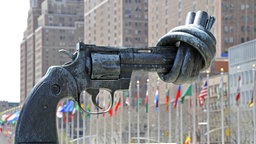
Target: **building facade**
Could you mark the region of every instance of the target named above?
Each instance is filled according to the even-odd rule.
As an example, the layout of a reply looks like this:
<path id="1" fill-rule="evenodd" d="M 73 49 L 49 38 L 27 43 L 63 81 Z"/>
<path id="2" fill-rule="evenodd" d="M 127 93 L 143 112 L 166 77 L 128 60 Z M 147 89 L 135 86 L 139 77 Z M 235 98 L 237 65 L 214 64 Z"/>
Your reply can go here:
<path id="1" fill-rule="evenodd" d="M 90 44 L 109 46 L 130 47 L 146 48 L 148 43 L 147 39 L 148 37 L 148 1 L 140 0 L 115 0 L 111 1 L 105 0 L 86 0 L 84 6 L 84 17 L 85 21 L 84 26 L 85 31 L 84 36 L 84 42 Z M 145 94 L 145 87 L 147 78 L 147 74 L 143 72 L 134 72 L 131 79 L 131 83 L 132 89 L 136 89 L 136 85 L 137 81 L 140 81 L 140 85 L 144 87 L 141 90 L 141 94 Z M 131 95 L 136 96 L 136 92 Z M 134 100 L 131 104 L 135 104 Z"/>
<path id="2" fill-rule="evenodd" d="M 190 11 L 195 11 L 201 10 L 205 11 L 210 15 L 216 17 L 215 23 L 211 31 L 216 38 L 217 43 L 216 48 L 217 50 L 216 57 L 220 57 L 222 53 L 227 53 L 229 47 L 251 40 L 256 38 L 256 16 L 255 18 L 256 9 L 255 11 L 256 1 L 254 0 L 238 0 L 234 1 L 230 0 L 203 0 L 205 1 L 197 0 L 188 1 L 184 0 L 171 1 L 167 0 L 149 0 L 149 27 L 148 34 L 149 32 L 148 42 L 149 46 L 154 46 L 159 38 L 173 28 L 177 26 L 182 25 L 185 23 L 186 14 Z"/>
<path id="3" fill-rule="evenodd" d="M 83 41 L 84 37 L 83 26 L 84 28 L 84 21 L 83 16 L 84 12 L 83 1 L 81 0 L 31 0 L 30 9 L 28 15 L 28 24 L 27 28 L 24 33 L 24 37 L 21 46 L 21 68 L 20 81 L 21 85 L 20 92 L 20 98 L 22 104 L 33 86 L 46 72 L 49 66 L 56 65 L 61 65 L 69 61 L 68 57 L 63 55 L 58 52 L 61 48 L 73 52 L 75 49 L 76 42 Z"/>
<path id="4" fill-rule="evenodd" d="M 127 47 L 146 48 L 148 44 L 148 1 L 146 0 L 86 0 L 84 6 L 84 20 L 85 18 L 84 27 L 84 42 L 90 44 L 109 46 Z M 137 91 L 137 81 L 139 81 L 139 105 L 144 105 L 145 101 L 146 91 L 146 87 L 148 75 L 146 72 L 141 72 L 137 71 L 132 74 L 130 88 L 131 86 L 131 94 L 129 94 L 130 106 L 134 108 L 136 104 Z M 124 122 L 122 121 L 124 129 L 122 130 L 123 138 L 122 143 L 127 143 L 132 141 L 128 137 L 128 116 L 122 113 Z M 133 138 L 137 133 L 134 129 L 137 125 L 137 116 L 132 109 L 130 120 L 132 121 L 131 126 L 132 130 L 131 134 Z M 143 121 L 145 115 L 142 114 L 138 117 L 141 119 L 140 130 L 142 138 L 146 135 L 144 129 L 146 121 Z M 106 129 L 109 130 L 111 129 L 111 121 L 109 118 L 106 122 L 107 124 Z M 111 143 L 113 139 L 109 137 L 104 138 Z M 99 139 L 99 143 L 102 143 L 104 141 L 103 137 Z M 104 125 L 100 124 L 99 127 L 100 129 L 104 129 Z M 124 92 L 124 97 L 128 96 L 128 92 Z M 116 124 L 122 122 L 115 120 Z M 100 135 L 104 136 L 104 133 L 100 133 Z M 124 108 L 126 112 L 128 108 Z M 141 112 L 145 110 L 140 109 Z M 95 129 L 94 125 L 92 125 Z"/>
<path id="5" fill-rule="evenodd" d="M 234 46 L 229 49 L 229 62 L 230 60 L 229 69 L 230 97 L 229 99 L 230 103 L 231 114 L 230 116 L 232 125 L 231 126 L 231 135 L 234 141 L 237 141 L 238 137 L 237 135 L 240 133 L 240 143 L 251 143 L 253 140 L 253 107 L 250 107 L 249 104 L 252 99 L 255 88 L 255 77 L 256 55 L 256 40 L 252 40 L 242 44 Z M 236 100 L 236 95 L 240 92 L 240 98 Z M 239 127 L 238 122 L 240 125 Z"/>
<path id="6" fill-rule="evenodd" d="M 0 101 L 0 112 L 2 112 L 6 110 L 10 109 L 14 107 L 16 107 L 20 104 L 19 103 L 4 101 Z"/>

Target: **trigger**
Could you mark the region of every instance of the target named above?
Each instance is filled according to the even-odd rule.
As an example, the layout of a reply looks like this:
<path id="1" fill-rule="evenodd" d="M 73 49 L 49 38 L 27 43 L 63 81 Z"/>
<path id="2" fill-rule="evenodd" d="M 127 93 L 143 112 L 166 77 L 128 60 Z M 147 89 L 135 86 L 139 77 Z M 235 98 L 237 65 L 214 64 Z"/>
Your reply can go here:
<path id="1" fill-rule="evenodd" d="M 88 93 L 92 95 L 92 102 L 97 108 L 102 109 L 104 108 L 100 107 L 98 102 L 97 101 L 97 96 L 99 93 L 99 89 L 89 89 L 85 91 L 89 92 Z"/>

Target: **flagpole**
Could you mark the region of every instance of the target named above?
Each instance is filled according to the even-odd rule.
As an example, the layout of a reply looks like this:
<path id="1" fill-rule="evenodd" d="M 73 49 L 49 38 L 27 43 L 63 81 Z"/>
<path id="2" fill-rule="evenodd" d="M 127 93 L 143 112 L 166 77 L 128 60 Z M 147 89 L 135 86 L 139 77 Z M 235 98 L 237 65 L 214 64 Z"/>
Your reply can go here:
<path id="1" fill-rule="evenodd" d="M 147 111 L 147 142 L 149 143 L 150 142 L 149 137 L 149 127 L 150 129 L 149 120 L 149 110 L 148 110 Z M 147 91 L 148 93 L 149 85 L 149 79 L 147 79 Z M 148 101 L 147 103 L 147 110 L 148 108 L 148 106 L 149 102 Z M 146 95 L 149 96 L 149 95 L 150 94 Z M 149 101 L 149 99 L 147 100 Z"/>
<path id="2" fill-rule="evenodd" d="M 139 88 L 139 81 L 137 81 L 137 143 L 140 143 L 140 138 L 139 140 L 140 135 L 140 131 L 139 120 L 139 91 L 140 93 Z"/>
<path id="3" fill-rule="evenodd" d="M 177 142 L 175 143 L 179 143 L 179 130 L 178 132 L 179 128 L 179 107 L 176 107 L 176 123 L 175 121 L 176 125 L 176 129 L 175 127 L 176 131 L 175 129 L 176 135 L 176 140 Z"/>
<path id="4" fill-rule="evenodd" d="M 89 118 L 89 136 L 90 134 L 89 140 L 89 144 L 93 143 L 92 142 L 92 125 L 91 120 L 93 116 L 90 115 Z M 91 104 L 89 102 L 90 105 L 88 106 L 91 106 Z M 88 107 L 88 109 L 89 109 L 89 108 Z M 85 139 L 85 138 L 84 137 L 84 139 Z"/>
<path id="5" fill-rule="evenodd" d="M 59 108 L 57 109 L 57 112 L 56 112 L 56 125 L 57 125 L 58 134 L 60 131 L 59 131 L 61 129 L 59 128 L 59 117 L 57 116 L 57 112 L 58 112 Z M 59 106 L 58 106 L 59 107 Z"/>
<path id="6" fill-rule="evenodd" d="M 113 121 L 114 120 L 113 117 L 114 117 L 113 114 L 112 114 L 112 116 L 111 116 L 111 144 L 115 141 L 113 141 Z M 114 94 L 114 97 L 116 99 L 116 95 Z M 112 105 L 114 106 L 114 100 Z M 112 113 L 113 113 L 113 108 L 111 108 L 112 109 Z M 115 115 L 115 114 L 114 114 Z"/>
<path id="7" fill-rule="evenodd" d="M 108 113 L 104 114 L 104 119 L 103 120 L 104 124 L 103 122 L 104 126 L 104 141 L 103 139 L 104 143 L 105 144 L 106 144 L 106 114 Z M 103 106 L 104 104 L 104 110 L 106 106 L 105 101 L 105 95 L 104 97 L 104 101 Z"/>
<path id="8" fill-rule="evenodd" d="M 237 113 L 237 134 L 238 144 L 240 144 L 240 108 L 239 101 L 237 101 L 238 105 L 237 103 L 237 110 L 238 108 Z M 240 70 L 240 66 L 237 66 L 238 73 L 238 77 L 240 75 L 239 68 Z M 240 82 L 239 80 L 238 83 L 239 92 L 240 94 L 240 89 L 241 89 L 239 85 L 241 84 L 239 84 Z"/>
<path id="9" fill-rule="evenodd" d="M 193 144 L 196 144 L 196 97 L 197 99 L 196 94 L 196 83 L 194 82 L 193 94 L 194 96 L 192 100 L 193 102 L 193 138 L 192 141 L 193 139 Z"/>
<path id="10" fill-rule="evenodd" d="M 99 142 L 99 133 L 98 135 L 99 131 L 98 132 L 99 124 L 98 126 L 99 123 L 99 119 L 97 114 L 96 121 L 96 144 L 100 143 Z M 85 129 L 85 128 L 84 127 L 84 129 Z"/>
<path id="11" fill-rule="evenodd" d="M 74 137 L 74 118 L 72 118 L 71 121 L 71 141 Z"/>
<path id="12" fill-rule="evenodd" d="M 252 68 L 253 72 L 253 116 L 254 130 L 254 144 L 256 144 L 256 117 L 255 119 L 256 115 L 256 109 L 255 111 L 256 105 L 256 101 L 254 97 L 255 97 L 256 93 L 255 90 L 256 92 L 255 82 L 256 78 L 255 73 L 255 64 L 252 65 L 253 69 Z"/>
<path id="13" fill-rule="evenodd" d="M 131 123 L 130 119 L 131 121 L 130 114 L 131 110 L 130 109 L 130 104 L 131 94 L 132 96 L 131 91 L 132 93 L 131 88 L 132 86 L 130 82 L 129 93 L 128 91 L 129 96 L 128 103 L 129 103 L 128 108 L 128 121 L 129 125 L 128 123 L 129 127 L 128 130 L 129 128 L 128 133 L 128 144 L 132 143 L 131 142 Z"/>
<path id="14" fill-rule="evenodd" d="M 223 105 L 224 101 L 223 92 L 222 89 L 220 94 L 221 100 L 221 121 L 222 135 L 222 144 L 226 143 L 225 142 L 224 129 L 224 106 Z M 221 70 L 221 74 L 222 84 L 223 82 L 223 76 L 224 72 L 223 74 L 224 69 L 222 67 Z M 208 133 L 209 135 L 209 132 Z"/>
<path id="15" fill-rule="evenodd" d="M 171 143 L 172 139 L 171 141 L 172 131 L 172 124 L 171 119 L 172 121 L 171 112 L 171 104 L 170 103 L 171 99 L 169 94 L 169 101 L 168 105 L 169 109 L 168 116 L 169 114 L 169 133 L 168 131 L 169 137 L 169 143 Z M 166 84 L 167 86 L 169 85 L 167 84 Z M 168 86 L 168 88 L 169 88 L 169 87 Z"/>
<path id="16" fill-rule="evenodd" d="M 78 111 L 77 116 L 77 126 L 76 131 L 77 129 L 76 133 L 77 131 L 77 138 L 80 138 L 79 137 L 79 124 L 80 126 L 79 121 L 80 117 L 80 113 Z M 85 93 L 83 91 L 82 95 L 84 95 L 82 97 L 84 98 Z M 77 144 L 79 144 L 79 140 L 77 139 Z"/>
<path id="17" fill-rule="evenodd" d="M 113 117 L 114 117 L 112 113 L 111 120 L 111 144 L 113 143 Z M 114 106 L 114 103 L 113 104 Z M 112 108 L 111 107 L 111 109 L 112 109 Z M 113 110 L 112 111 L 113 113 Z"/>
<path id="18" fill-rule="evenodd" d="M 64 112 L 63 115 L 61 119 L 61 137 L 60 135 L 61 139 L 60 137 L 61 141 L 61 144 L 63 144 L 63 134 L 65 133 L 63 131 L 64 127 L 63 129 L 64 125 L 63 127 L 64 123 L 63 125 L 64 117 Z"/>
<path id="19" fill-rule="evenodd" d="M 122 117 L 123 113 L 123 97 L 124 95 L 122 90 L 122 97 L 120 97 L 121 101 L 121 107 L 120 120 L 120 144 L 122 143 L 122 127 L 123 115 Z"/>
<path id="20" fill-rule="evenodd" d="M 159 99 L 160 95 L 159 86 L 159 82 L 160 78 L 157 78 L 157 82 L 158 96 L 158 108 L 157 112 L 158 116 L 158 144 L 160 141 L 160 110 Z"/>
<path id="21" fill-rule="evenodd" d="M 183 106 L 184 105 L 180 104 L 180 142 L 183 143 Z"/>
<path id="22" fill-rule="evenodd" d="M 238 103 L 237 109 L 238 107 L 237 117 L 238 121 L 237 125 L 237 129 L 238 137 L 237 135 L 238 140 L 238 144 L 240 144 L 240 107 Z"/>
<path id="23" fill-rule="evenodd" d="M 68 128 L 69 116 L 68 112 L 64 113 L 66 114 L 66 120 L 67 118 L 66 122 L 65 127 L 66 125 L 66 143 L 68 143 L 68 134 L 67 136 L 68 132 Z M 68 104 L 68 99 L 67 102 Z"/>
<path id="24" fill-rule="evenodd" d="M 209 130 L 210 132 L 210 115 L 209 102 L 210 98 L 209 91 L 207 93 L 207 144 L 210 144 L 210 137 L 209 134 L 210 136 Z M 207 69 L 206 73 L 207 71 L 207 87 L 209 87 L 209 72 Z"/>
<path id="25" fill-rule="evenodd" d="M 85 122 L 85 114 L 83 114 L 83 119 L 82 117 L 83 121 L 83 144 L 85 144 L 85 130 L 86 132 L 85 127 L 86 123 Z M 85 102 L 85 97 L 83 97 L 84 99 Z M 79 110 L 76 112 L 79 113 Z M 84 107 L 85 109 L 85 104 Z"/>

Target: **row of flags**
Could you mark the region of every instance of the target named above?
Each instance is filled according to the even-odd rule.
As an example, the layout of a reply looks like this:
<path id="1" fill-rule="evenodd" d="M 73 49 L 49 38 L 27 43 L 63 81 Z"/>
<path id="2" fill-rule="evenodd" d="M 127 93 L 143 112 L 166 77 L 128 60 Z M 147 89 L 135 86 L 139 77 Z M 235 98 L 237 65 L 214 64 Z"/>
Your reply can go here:
<path id="1" fill-rule="evenodd" d="M 58 118 L 62 118 L 64 113 L 71 113 L 70 118 L 72 119 L 77 111 L 79 111 L 79 107 L 78 103 L 72 100 L 70 100 L 64 105 L 64 107 L 62 103 L 60 103 L 58 108 L 57 109 L 56 115 Z M 175 99 L 173 103 L 173 107 L 176 108 L 178 102 L 183 103 L 186 96 L 191 96 L 192 94 L 192 85 L 191 83 L 182 95 L 181 94 L 181 85 L 179 85 L 177 91 Z M 200 93 L 198 97 L 199 105 L 203 106 L 204 103 L 207 95 L 208 95 L 208 86 L 207 81 L 205 81 L 201 89 Z M 1 121 L 2 122 L 10 122 L 17 121 L 20 112 L 19 110 L 7 115 L 3 115 Z M 241 78 L 239 75 L 238 80 L 238 84 L 236 97 L 235 97 L 237 105 L 239 104 L 240 95 L 241 83 Z M 159 104 L 159 92 L 158 87 L 155 93 L 154 103 L 155 105 L 155 110 L 158 110 Z M 218 101 L 220 98 L 223 90 L 223 80 L 221 77 L 218 90 Z M 166 105 L 166 109 L 168 112 L 169 104 L 169 100 L 170 92 L 169 88 L 166 88 L 166 102 L 165 100 Z M 119 95 L 118 100 L 114 106 L 114 110 L 116 114 L 121 104 L 121 95 L 120 97 Z M 145 101 L 146 109 L 146 114 L 148 111 L 148 90 L 147 88 L 146 93 Z M 253 92 L 250 100 L 248 104 L 249 108 L 253 106 Z M 130 100 L 128 95 L 125 102 L 128 107 L 130 104 Z M 88 104 L 86 109 L 87 111 L 91 111 L 90 104 Z M 136 102 L 136 108 L 139 103 L 139 100 L 137 95 Z M 111 117 L 113 114 L 112 109 L 110 109 L 109 114 Z M 97 103 L 99 103 L 99 96 L 97 99 Z M 82 105 L 80 106 L 84 108 L 84 104 L 80 104 Z M 87 113 L 87 117 L 91 116 Z M 98 107 L 97 109 L 96 107 L 97 111 L 99 111 Z"/>
<path id="2" fill-rule="evenodd" d="M 208 94 L 208 85 L 206 80 L 202 87 L 200 93 L 198 97 L 200 107 L 201 105 L 202 107 L 205 101 L 205 99 Z M 217 103 L 219 106 L 220 100 L 220 99 L 223 95 L 223 79 L 221 76 L 218 89 L 217 94 Z M 242 77 L 238 76 L 238 80 L 237 91 L 235 97 L 236 104 L 238 107 L 239 103 L 239 102 L 241 94 L 240 95 L 241 87 L 241 78 Z M 254 95 L 253 97 L 253 89 L 252 91 L 251 98 L 249 102 L 248 103 L 248 107 L 253 107 L 254 103 L 253 102 Z"/>
<path id="3" fill-rule="evenodd" d="M 78 103 L 73 101 L 74 100 L 70 100 L 63 106 L 62 101 L 59 105 L 57 109 L 56 115 L 58 118 L 62 118 L 64 113 L 71 113 L 70 118 L 72 119 L 77 110 L 78 112 L 79 110 L 79 108 Z M 182 104 L 183 103 L 186 96 L 191 96 L 192 94 L 192 84 L 190 84 L 184 93 L 181 96 L 181 85 L 178 86 L 178 88 L 174 102 L 173 108 L 174 107 L 175 109 L 179 100 Z M 208 91 L 207 80 L 202 87 L 202 89 L 199 95 L 199 102 L 200 106 L 202 106 L 205 100 L 206 95 L 207 96 Z M 8 115 L 3 115 L 2 121 L 10 122 L 13 121 L 17 120 L 19 115 L 20 111 L 17 111 L 13 113 Z M 158 87 L 155 93 L 154 103 L 155 105 L 155 109 L 158 110 L 159 100 L 159 92 Z M 166 109 L 168 112 L 169 101 L 170 91 L 168 87 L 166 90 Z M 118 100 L 114 108 L 116 114 L 121 104 L 121 96 L 119 96 Z M 148 111 L 148 90 L 147 88 L 145 100 L 146 108 L 146 114 Z M 238 101 L 240 97 L 240 85 L 239 83 L 238 90 L 238 94 L 237 92 L 236 100 Z M 125 102 L 129 107 L 130 103 L 129 96 L 128 95 Z M 86 110 L 90 112 L 91 111 L 90 104 L 88 104 Z M 253 96 L 249 104 L 250 106 L 253 105 Z M 111 117 L 113 114 L 112 109 L 110 109 L 109 114 Z M 136 101 L 137 99 L 136 106 L 139 104 L 139 100 L 137 95 Z M 222 87 L 222 80 L 221 80 L 219 89 L 223 88 Z M 97 99 L 97 103 L 99 103 L 99 96 Z M 85 105 L 81 104 L 81 107 L 84 108 L 84 106 Z M 89 115 L 91 114 L 87 114 L 87 117 L 91 116 Z M 240 83 L 240 76 L 238 82 Z M 98 107 L 97 109 L 96 107 L 97 111 L 99 111 Z M 7 117 L 5 118 L 3 118 L 3 117 Z"/>
<path id="4" fill-rule="evenodd" d="M 73 101 L 74 100 L 69 100 L 63 107 L 63 104 L 61 102 L 58 107 L 56 112 L 56 116 L 59 118 L 62 118 L 64 114 L 64 121 L 68 121 L 65 119 L 67 119 L 65 113 L 71 113 L 70 118 L 72 119 L 77 110 L 78 112 L 79 110 L 79 108 L 78 103 Z M 192 85 L 190 84 L 186 91 L 180 96 L 181 94 L 181 87 L 179 84 L 174 105 L 174 107 L 175 109 L 179 99 L 180 98 L 180 102 L 183 103 L 184 101 L 185 96 L 191 96 L 192 94 Z M 111 118 L 113 115 L 113 110 L 112 110 L 113 108 L 116 115 L 121 103 L 121 95 L 120 97 L 119 95 L 118 100 L 114 106 L 110 109 L 108 113 Z M 159 90 L 157 89 L 155 93 L 154 103 L 155 105 L 155 109 L 157 112 L 159 105 Z M 166 94 L 166 109 L 168 112 L 169 98 L 170 93 L 169 89 L 167 89 Z M 146 113 L 148 113 L 148 91 L 147 89 L 146 94 L 145 101 L 146 109 Z M 138 112 L 138 106 L 140 102 L 139 101 L 139 96 L 136 96 L 136 112 Z M 130 106 L 130 100 L 128 95 L 125 102 L 127 106 Z M 90 112 L 90 104 L 88 104 L 86 110 Z M 99 106 L 99 96 L 97 99 L 97 103 Z M 81 107 L 84 108 L 84 106 L 85 105 L 81 104 Z M 90 114 L 87 114 L 87 116 L 88 118 Z M 100 109 L 96 108 L 97 111 L 100 111 L 98 110 Z M 110 106 L 110 103 L 109 104 Z"/>
<path id="5" fill-rule="evenodd" d="M 178 102 L 183 103 L 186 96 L 192 96 L 192 84 L 190 84 L 187 89 L 186 89 L 182 95 L 181 94 L 181 85 L 179 85 L 176 93 L 176 96 L 173 103 L 173 107 L 176 108 L 178 103 Z M 166 107 L 166 111 L 168 111 L 169 107 L 169 100 L 170 92 L 169 88 L 166 88 L 166 97 L 165 101 Z M 155 106 L 155 110 L 158 110 L 159 96 L 159 91 L 157 88 L 155 95 L 154 102 Z M 146 96 L 147 101 L 148 103 L 148 96 Z M 146 95 L 148 95 L 147 93 Z"/>
<path id="6" fill-rule="evenodd" d="M 56 114 L 60 119 L 63 115 L 63 113 L 71 113 L 70 118 L 72 119 L 75 113 L 75 112 L 79 110 L 79 107 L 77 103 L 72 100 L 69 100 L 63 107 L 60 103 Z M 192 96 L 192 84 L 190 84 L 185 91 L 181 95 L 181 85 L 178 86 L 175 98 L 173 102 L 173 107 L 176 108 L 178 103 L 178 102 L 183 103 L 186 96 Z M 198 101 L 200 108 L 204 105 L 206 98 L 208 95 L 208 81 L 206 80 L 203 84 L 201 88 L 200 92 L 198 96 Z M 115 113 L 116 114 L 121 104 L 121 96 L 119 96 L 117 101 L 115 105 L 113 105 L 113 107 L 108 113 L 110 117 L 113 116 L 113 108 Z M 219 104 L 220 98 L 223 94 L 223 79 L 221 76 L 220 80 L 217 95 L 218 93 L 218 97 L 217 99 Z M 236 97 L 236 101 L 237 105 L 239 104 L 240 94 L 241 82 L 241 78 L 239 75 L 238 80 L 238 84 Z M 154 101 L 155 109 L 157 112 L 159 105 L 159 90 L 157 87 L 155 94 Z M 166 107 L 166 111 L 168 111 L 169 107 L 170 93 L 170 89 L 166 87 L 166 96 L 165 101 Z M 145 112 L 148 113 L 148 107 L 149 97 L 148 99 L 149 92 L 147 87 L 145 99 L 145 104 L 146 108 Z M 139 96 L 137 94 L 136 99 L 136 112 L 138 112 L 138 106 L 140 102 L 139 100 Z M 126 98 L 125 103 L 128 106 L 130 106 L 130 92 L 129 94 Z M 253 106 L 253 93 L 251 99 L 248 104 L 249 108 Z M 91 111 L 90 104 L 88 104 L 86 109 L 88 110 L 86 111 Z M 97 103 L 99 104 L 99 96 L 97 99 Z M 91 116 L 87 113 L 87 117 Z M 96 107 L 97 111 L 99 111 L 98 107 L 97 109 Z"/>
<path id="7" fill-rule="evenodd" d="M 64 120 L 65 122 L 69 121 L 67 119 L 67 113 L 70 113 L 70 118 L 71 120 L 74 116 L 76 112 L 80 111 L 82 114 L 82 110 L 81 112 L 78 104 L 78 103 L 72 100 L 68 100 L 64 106 L 62 103 L 63 102 L 60 102 L 56 111 L 56 115 L 58 118 L 62 118 L 64 115 Z M 109 116 L 112 117 L 113 113 L 113 109 L 112 111 L 113 107 L 114 109 L 115 114 L 116 114 L 121 104 L 121 96 L 119 96 L 118 100 L 114 106 L 108 111 Z M 91 112 L 91 106 L 89 102 L 86 108 L 86 111 L 89 112 Z M 81 103 L 81 108 L 84 109 L 85 109 L 85 107 L 83 103 Z M 90 113 L 87 113 L 86 116 L 86 118 L 88 118 L 90 117 Z M 99 104 L 99 97 L 98 97 L 96 102 L 97 102 L 98 106 Z M 94 108 L 98 111 L 96 112 L 99 112 L 99 108 Z M 110 104 L 109 102 L 109 104 L 108 107 Z M 103 116 L 105 115 L 104 113 Z M 82 117 L 83 119 L 83 116 Z"/>
<path id="8" fill-rule="evenodd" d="M 2 115 L 0 122 L 0 124 L 9 123 L 15 123 L 17 121 L 20 114 L 20 110 L 16 110 L 18 111 L 14 111 L 14 112 L 7 115 L 6 114 Z"/>

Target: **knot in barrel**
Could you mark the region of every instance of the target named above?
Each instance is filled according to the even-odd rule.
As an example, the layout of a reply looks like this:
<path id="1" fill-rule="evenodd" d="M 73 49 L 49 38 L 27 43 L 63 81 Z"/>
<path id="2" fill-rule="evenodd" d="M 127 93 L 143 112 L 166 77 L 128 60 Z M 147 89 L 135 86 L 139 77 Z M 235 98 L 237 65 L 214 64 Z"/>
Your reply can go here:
<path id="1" fill-rule="evenodd" d="M 197 13 L 193 12 L 188 12 L 185 25 L 176 27 L 171 30 L 165 35 L 158 40 L 157 46 L 171 46 L 176 45 L 178 49 L 172 68 L 170 69 L 168 73 L 158 73 L 159 77 L 166 82 L 171 82 L 177 84 L 181 84 L 186 82 L 195 80 L 199 74 L 201 70 L 207 69 L 210 65 L 215 55 L 216 51 L 216 39 L 210 31 L 211 28 L 214 23 L 215 19 L 214 17 L 210 16 L 204 11 L 198 11 Z"/>

